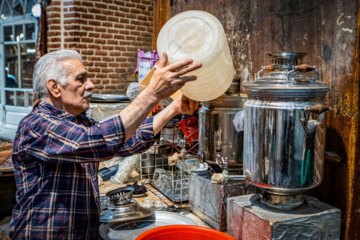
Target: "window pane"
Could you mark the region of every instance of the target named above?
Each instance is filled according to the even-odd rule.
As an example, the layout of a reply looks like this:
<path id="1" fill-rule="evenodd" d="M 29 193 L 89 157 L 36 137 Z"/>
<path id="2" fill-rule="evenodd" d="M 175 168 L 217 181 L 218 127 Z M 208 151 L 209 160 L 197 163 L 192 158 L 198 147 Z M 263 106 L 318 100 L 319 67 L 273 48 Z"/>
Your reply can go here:
<path id="1" fill-rule="evenodd" d="M 27 93 L 28 99 L 28 106 L 31 106 L 33 103 L 33 93 L 29 92 Z"/>
<path id="2" fill-rule="evenodd" d="M 26 36 L 26 40 L 35 40 L 35 24 L 26 24 L 25 26 Z"/>
<path id="3" fill-rule="evenodd" d="M 23 29 L 23 25 L 15 25 L 15 40 L 18 41 L 23 40 L 24 38 Z"/>
<path id="4" fill-rule="evenodd" d="M 25 106 L 25 96 L 24 92 L 16 92 L 16 106 Z"/>
<path id="5" fill-rule="evenodd" d="M 22 76 L 22 88 L 32 88 L 32 78 L 34 69 L 35 49 L 35 44 L 33 43 L 24 43 L 22 44 L 21 45 L 21 56 Z"/>
<path id="6" fill-rule="evenodd" d="M 9 3 L 6 1 L 3 3 L 2 2 L 4 1 L 0 1 L 0 3 L 4 5 L 3 6 L 2 12 L 0 14 L 0 18 L 2 19 L 6 19 L 10 17 L 11 17 L 11 12 Z M 0 6 L 1 8 L 1 5 Z"/>
<path id="7" fill-rule="evenodd" d="M 18 75 L 19 77 L 18 70 L 18 49 L 16 45 L 5 45 L 5 70 L 6 78 L 5 87 L 14 88 L 18 87 Z"/>
<path id="8" fill-rule="evenodd" d="M 8 105 L 12 105 L 13 107 L 14 103 L 14 96 L 15 96 L 13 91 L 7 91 L 5 92 L 6 98 L 6 103 L 4 104 Z"/>
<path id="9" fill-rule="evenodd" d="M 13 37 L 12 26 L 7 26 L 9 27 L 4 27 L 4 41 L 13 41 Z"/>
<path id="10" fill-rule="evenodd" d="M 27 4 L 26 9 L 26 13 L 31 13 L 31 11 L 32 7 L 37 3 L 33 0 L 26 0 L 28 1 Z"/>

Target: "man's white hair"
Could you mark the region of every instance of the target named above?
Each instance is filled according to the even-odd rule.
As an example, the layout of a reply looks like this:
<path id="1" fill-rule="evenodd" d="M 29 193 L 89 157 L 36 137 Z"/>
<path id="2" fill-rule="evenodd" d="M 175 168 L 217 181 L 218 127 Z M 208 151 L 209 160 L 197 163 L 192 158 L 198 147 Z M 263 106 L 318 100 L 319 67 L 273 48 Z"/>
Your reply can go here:
<path id="1" fill-rule="evenodd" d="M 65 61 L 73 59 L 82 62 L 82 58 L 78 52 L 74 50 L 59 50 L 47 54 L 40 58 L 35 67 L 33 75 L 33 88 L 35 92 L 39 99 L 45 99 L 49 97 L 49 91 L 47 87 L 47 80 L 52 79 L 59 81 L 62 86 L 66 86 L 69 73 L 65 68 L 64 63 Z"/>

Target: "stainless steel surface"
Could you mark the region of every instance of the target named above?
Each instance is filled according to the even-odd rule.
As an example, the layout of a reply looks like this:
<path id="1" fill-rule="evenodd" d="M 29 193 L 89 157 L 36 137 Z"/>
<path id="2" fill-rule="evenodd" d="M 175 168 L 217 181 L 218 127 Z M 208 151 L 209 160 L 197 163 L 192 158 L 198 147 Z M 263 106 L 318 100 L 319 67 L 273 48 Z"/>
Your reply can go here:
<path id="1" fill-rule="evenodd" d="M 244 131 L 246 140 L 244 144 L 244 169 L 250 172 L 251 183 L 269 192 L 288 195 L 293 194 L 298 194 L 306 190 L 317 186 L 321 183 L 323 170 L 325 131 L 324 122 L 316 127 L 315 132 L 309 134 L 305 130 L 301 122 L 301 115 L 305 107 L 314 104 L 311 102 L 284 102 L 252 100 L 248 100 L 245 104 L 245 122 Z M 311 113 L 312 117 L 316 119 L 316 114 Z"/>
<path id="2" fill-rule="evenodd" d="M 134 239 L 142 233 L 147 231 L 156 227 L 171 225 L 198 225 L 195 221 L 179 214 L 161 211 L 155 211 L 155 214 L 151 217 L 129 222 L 123 223 L 111 223 L 101 224 L 99 228 L 100 235 L 102 239 L 109 240 L 123 240 Z"/>
<path id="3" fill-rule="evenodd" d="M 218 152 L 224 159 L 228 157 L 228 164 L 229 172 L 235 174 L 241 174 L 242 172 L 243 136 L 244 138 L 243 132 L 237 132 L 233 122 L 234 117 L 239 111 L 243 110 L 244 98 L 237 95 L 223 95 L 223 96 L 212 101 L 202 103 L 202 106 L 199 112 L 199 151 L 202 152 L 205 161 L 213 165 L 217 165 L 215 160 Z"/>
<path id="4" fill-rule="evenodd" d="M 292 69 L 293 67 L 294 66 L 299 65 L 302 63 L 302 59 L 306 54 L 307 53 L 293 52 L 270 52 L 272 53 L 268 53 L 268 54 L 270 58 L 271 66 L 277 69 L 286 70 Z"/>
<path id="5" fill-rule="evenodd" d="M 146 208 L 141 207 L 137 202 L 134 201 L 124 205 L 114 205 L 107 207 L 107 210 L 103 211 L 100 215 L 100 222 L 106 222 L 104 223 L 113 222 L 122 222 L 136 220 L 144 218 L 151 216 L 154 212 L 152 209 Z"/>
<path id="6" fill-rule="evenodd" d="M 110 103 L 126 102 L 130 102 L 131 101 L 128 97 L 124 95 L 112 94 L 92 94 L 91 98 L 91 102 L 95 102 Z"/>
<path id="7" fill-rule="evenodd" d="M 277 54 L 269 54 L 272 58 L 272 67 L 275 71 L 266 74 L 252 83 L 244 84 L 248 94 L 249 100 L 245 102 L 244 147 L 244 170 L 250 175 L 247 179 L 254 185 L 260 187 L 264 196 L 280 195 L 286 197 L 263 197 L 264 204 L 280 206 L 280 210 L 288 204 L 294 207 L 300 206 L 303 202 L 301 192 L 318 186 L 322 182 L 325 138 L 325 126 L 324 122 L 325 112 L 329 109 L 325 104 L 324 99 L 329 87 L 322 82 L 314 81 L 304 73 L 296 72 L 295 66 L 300 62 L 301 54 L 295 53 L 294 59 L 285 61 L 286 54 L 275 53 Z M 314 106 L 320 106 L 321 111 L 313 112 Z M 287 202 L 288 195 L 298 195 L 291 197 L 292 201 Z M 276 55 L 280 55 L 280 60 L 275 61 Z M 277 66 L 282 64 L 286 66 Z"/>
<path id="8" fill-rule="evenodd" d="M 244 175 L 229 175 L 228 178 L 228 180 L 242 181 L 246 180 L 246 176 Z"/>
<path id="9" fill-rule="evenodd" d="M 274 71 L 265 74 L 261 77 L 255 80 L 255 81 L 244 84 L 249 99 L 270 100 L 285 101 L 306 101 L 323 100 L 329 89 L 328 85 L 318 80 L 318 73 L 315 71 L 313 72 L 315 77 L 311 77 L 304 73 L 297 71 L 297 63 L 301 62 L 300 60 L 301 54 L 297 53 L 296 61 L 290 57 L 286 60 L 287 53 L 278 53 L 278 55 L 284 54 L 281 60 L 283 64 L 276 62 L 270 65 Z M 272 56 L 272 53 L 268 53 L 274 60 L 276 55 Z M 264 66 L 259 73 L 265 69 Z"/>

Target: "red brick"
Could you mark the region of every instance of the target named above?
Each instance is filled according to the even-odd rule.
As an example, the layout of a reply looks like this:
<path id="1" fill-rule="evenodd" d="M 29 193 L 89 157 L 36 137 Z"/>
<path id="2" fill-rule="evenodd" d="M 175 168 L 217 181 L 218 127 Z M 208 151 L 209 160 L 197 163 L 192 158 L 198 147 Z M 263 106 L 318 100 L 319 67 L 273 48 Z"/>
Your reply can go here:
<path id="1" fill-rule="evenodd" d="M 121 65 L 118 63 L 109 63 L 109 65 L 108 63 L 109 67 L 118 67 Z"/>
<path id="2" fill-rule="evenodd" d="M 99 21 L 89 21 L 89 25 L 92 26 L 100 26 L 101 24 L 101 22 Z"/>
<path id="3" fill-rule="evenodd" d="M 119 10 L 118 6 L 110 5 L 108 7 L 109 10 L 113 10 L 118 11 Z M 116 12 L 115 13 L 116 15 Z"/>
<path id="4" fill-rule="evenodd" d="M 109 27 L 113 27 L 113 23 L 109 22 L 103 22 L 100 24 L 104 27 L 108 28 Z"/>
<path id="5" fill-rule="evenodd" d="M 109 16 L 113 16 L 114 14 L 114 12 L 112 11 L 106 10 L 102 10 L 102 14 Z"/>
<path id="6" fill-rule="evenodd" d="M 98 73 L 95 75 L 99 78 L 103 78 L 107 77 L 107 74 L 103 73 Z M 103 85 L 104 83 L 104 82 L 108 81 L 109 82 L 108 80 L 102 80 Z"/>
<path id="7" fill-rule="evenodd" d="M 81 1 L 81 4 L 82 6 L 93 7 L 94 5 L 95 4 L 89 1 Z"/>
<path id="8" fill-rule="evenodd" d="M 108 62 L 111 62 L 115 61 L 115 58 L 113 57 L 103 57 L 102 60 Z M 110 64 L 111 63 L 109 63 L 109 64 Z"/>
<path id="9" fill-rule="evenodd" d="M 121 12 L 117 11 L 119 12 L 115 12 L 115 16 L 120 17 L 125 17 L 125 13 Z"/>
<path id="10" fill-rule="evenodd" d="M 105 62 L 97 62 L 96 65 L 102 67 L 107 67 L 107 63 Z"/>
<path id="11" fill-rule="evenodd" d="M 98 27 L 94 30 L 96 30 L 96 32 L 106 32 L 106 28 L 102 28 Z"/>
<path id="12" fill-rule="evenodd" d="M 120 29 L 121 27 L 122 29 L 125 28 L 125 25 L 117 23 L 114 23 L 114 28 Z"/>
<path id="13" fill-rule="evenodd" d="M 142 4 L 137 4 L 137 9 L 139 9 L 143 10 L 143 11 L 147 9 L 147 6 Z"/>
<path id="14" fill-rule="evenodd" d="M 136 7 L 136 4 L 135 4 L 131 2 L 127 2 L 129 1 L 125 2 L 125 6 L 130 7 Z"/>
<path id="15" fill-rule="evenodd" d="M 103 9 L 107 9 L 107 5 L 102 3 L 95 3 L 95 7 L 98 8 Z"/>
<path id="16" fill-rule="evenodd" d="M 97 15 L 94 17 L 98 20 L 103 20 L 101 21 L 107 20 L 107 17 L 102 15 Z"/>
<path id="17" fill-rule="evenodd" d="M 88 26 L 82 26 L 82 30 L 87 31 L 94 31 L 94 27 Z"/>
<path id="18" fill-rule="evenodd" d="M 130 12 L 130 9 L 128 8 L 122 7 L 118 8 L 120 9 L 120 11 L 126 12 Z"/>
<path id="19" fill-rule="evenodd" d="M 121 53 L 119 52 L 111 52 L 110 51 L 109 56 L 121 56 Z M 124 49 L 125 51 L 125 48 Z"/>
<path id="20" fill-rule="evenodd" d="M 101 10 L 96 8 L 90 8 L 88 11 L 91 13 L 97 14 L 101 14 Z"/>
<path id="21" fill-rule="evenodd" d="M 106 40 L 104 39 L 94 39 L 94 41 L 92 42 L 99 44 L 105 44 L 106 42 Z"/>
<path id="22" fill-rule="evenodd" d="M 109 54 L 105 51 L 98 51 L 100 50 L 96 51 L 96 55 L 105 56 Z"/>
<path id="23" fill-rule="evenodd" d="M 133 13 L 137 14 L 141 13 L 141 11 L 137 9 L 131 9 L 130 12 Z"/>
<path id="24" fill-rule="evenodd" d="M 110 34 L 117 33 L 115 34 L 119 33 L 119 30 L 115 29 L 108 29 L 108 33 L 112 33 Z"/>
<path id="25" fill-rule="evenodd" d="M 114 17 L 110 16 L 108 17 L 108 21 L 117 22 L 119 22 L 119 18 L 118 17 Z"/>
<path id="26" fill-rule="evenodd" d="M 110 73 L 114 72 L 114 70 L 110 68 L 102 68 L 101 71 L 103 73 Z"/>
<path id="27" fill-rule="evenodd" d="M 102 50 L 108 50 L 106 51 L 114 50 L 114 46 L 103 45 L 102 48 Z M 109 54 L 111 54 L 110 52 Z"/>
<path id="28" fill-rule="evenodd" d="M 91 61 L 101 61 L 101 57 L 95 56 L 91 56 L 93 57 L 88 57 L 88 60 Z"/>
<path id="29" fill-rule="evenodd" d="M 94 39 L 92 38 L 82 38 L 81 41 L 87 43 L 94 43 Z"/>
<path id="30" fill-rule="evenodd" d="M 116 50 L 121 52 L 126 50 L 126 48 L 122 46 L 115 46 L 115 50 Z"/>
<path id="31" fill-rule="evenodd" d="M 94 51 L 93 50 L 89 50 L 85 49 L 87 50 L 81 50 L 81 54 L 89 55 L 93 55 L 94 53 Z"/>
<path id="32" fill-rule="evenodd" d="M 64 2 L 63 5 L 66 6 L 74 5 L 74 1 L 66 1 L 68 2 Z"/>
<path id="33" fill-rule="evenodd" d="M 132 30 L 136 29 L 136 26 L 134 25 L 126 25 L 126 29 L 128 29 Z"/>
<path id="34" fill-rule="evenodd" d="M 81 18 L 90 19 L 94 19 L 94 15 L 92 14 L 87 14 L 83 13 L 81 16 L 83 17 Z"/>
<path id="35" fill-rule="evenodd" d="M 64 13 L 64 18 L 71 18 L 75 17 L 75 13 Z"/>
<path id="36" fill-rule="evenodd" d="M 96 72 L 100 72 L 100 68 L 96 67 L 91 67 L 87 69 L 89 70 L 87 71 Z"/>
<path id="37" fill-rule="evenodd" d="M 147 20 L 147 16 L 139 15 L 137 15 L 137 19 L 138 19 L 142 21 L 146 21 Z"/>
<path id="38" fill-rule="evenodd" d="M 108 44 L 112 44 L 116 45 L 120 42 L 117 40 L 110 39 L 108 40 L 107 41 Z"/>
<path id="39" fill-rule="evenodd" d="M 89 32 L 89 37 L 93 38 L 97 38 L 101 35 L 99 33 L 95 33 L 91 32 L 90 34 Z"/>

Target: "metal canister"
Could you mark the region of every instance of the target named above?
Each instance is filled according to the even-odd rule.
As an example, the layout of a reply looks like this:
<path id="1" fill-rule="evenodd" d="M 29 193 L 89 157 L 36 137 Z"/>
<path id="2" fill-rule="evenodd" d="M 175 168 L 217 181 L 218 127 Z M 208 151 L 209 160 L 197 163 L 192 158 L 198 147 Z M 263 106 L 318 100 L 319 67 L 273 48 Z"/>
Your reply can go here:
<path id="1" fill-rule="evenodd" d="M 242 174 L 243 150 L 242 148 L 244 135 L 243 131 L 238 131 L 235 127 L 233 121 L 236 114 L 243 110 L 244 103 L 246 98 L 240 97 L 240 93 L 233 93 L 231 94 L 226 94 L 214 100 L 206 102 L 202 102 L 202 106 L 199 112 L 199 150 L 203 156 L 204 160 L 210 164 L 214 169 L 219 168 L 215 158 L 220 158 L 227 159 L 228 171 L 232 174 Z"/>
<path id="2" fill-rule="evenodd" d="M 248 95 L 248 99 L 245 104 L 244 149 L 244 172 L 249 182 L 262 190 L 261 202 L 268 207 L 283 210 L 295 209 L 303 204 L 302 192 L 317 186 L 322 182 L 325 141 L 325 128 L 323 120 L 329 108 L 325 103 L 325 97 L 329 89 L 327 85 L 319 80 L 319 74 L 313 66 L 302 64 L 303 53 L 274 52 L 269 54 L 271 61 L 271 65 L 262 67 L 258 74 L 257 80 L 244 84 Z M 314 75 L 312 78 L 306 75 L 306 71 L 312 71 Z M 268 69 L 270 72 L 260 77 L 261 72 Z"/>

